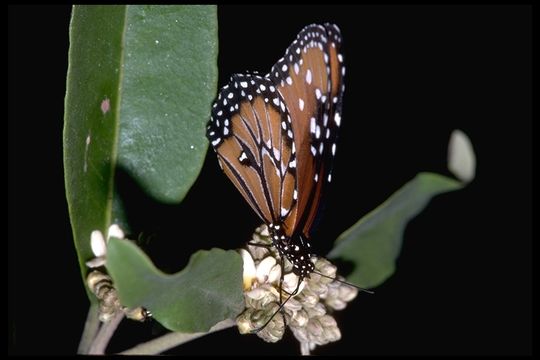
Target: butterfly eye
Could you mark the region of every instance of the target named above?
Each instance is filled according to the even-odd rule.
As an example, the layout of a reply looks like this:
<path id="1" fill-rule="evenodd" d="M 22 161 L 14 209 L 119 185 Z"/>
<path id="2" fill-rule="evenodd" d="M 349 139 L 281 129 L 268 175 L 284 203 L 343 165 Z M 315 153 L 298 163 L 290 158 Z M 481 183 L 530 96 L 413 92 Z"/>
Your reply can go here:
<path id="1" fill-rule="evenodd" d="M 336 152 L 338 129 L 341 124 L 344 66 L 343 56 L 340 52 L 341 36 L 338 26 L 331 24 L 312 24 L 303 29 L 267 75 L 249 74 L 235 74 L 220 91 L 212 108 L 211 118 L 207 128 L 207 136 L 214 149 L 223 170 L 255 212 L 269 227 L 272 240 L 279 252 L 291 261 L 296 274 L 305 277 L 313 270 L 309 239 L 318 217 L 327 185 L 332 181 L 332 163 Z"/>

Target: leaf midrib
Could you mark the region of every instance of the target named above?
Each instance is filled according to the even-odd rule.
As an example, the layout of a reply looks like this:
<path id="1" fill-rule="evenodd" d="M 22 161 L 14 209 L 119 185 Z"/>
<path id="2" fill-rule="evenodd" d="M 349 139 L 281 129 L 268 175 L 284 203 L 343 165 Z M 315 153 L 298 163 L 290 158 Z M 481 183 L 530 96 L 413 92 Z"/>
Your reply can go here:
<path id="1" fill-rule="evenodd" d="M 118 158 L 120 119 L 121 119 L 120 115 L 123 90 L 124 68 L 123 63 L 124 65 L 125 44 L 127 24 L 127 15 L 128 5 L 124 5 L 124 21 L 122 27 L 121 45 L 119 65 L 118 78 L 117 99 L 115 113 L 115 128 L 113 136 L 113 146 L 111 150 L 110 173 L 111 175 L 109 181 L 106 209 L 106 224 L 111 225 L 113 200 L 114 198 L 114 184 L 116 172 L 116 167 Z"/>

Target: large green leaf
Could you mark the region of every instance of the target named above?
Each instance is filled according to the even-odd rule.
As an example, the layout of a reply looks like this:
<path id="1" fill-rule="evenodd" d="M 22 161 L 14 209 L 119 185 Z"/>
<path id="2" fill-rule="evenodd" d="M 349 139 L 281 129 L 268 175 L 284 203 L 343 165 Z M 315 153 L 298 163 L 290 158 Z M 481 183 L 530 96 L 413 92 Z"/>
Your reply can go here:
<path id="1" fill-rule="evenodd" d="M 100 230 L 104 233 L 112 222 L 122 222 L 122 202 L 115 193 L 114 178 L 117 167 L 125 169 L 144 190 L 162 202 L 180 202 L 195 180 L 202 166 L 208 143 L 204 133 L 217 83 L 217 11 L 215 6 L 74 6 L 70 27 L 70 43 L 64 125 L 64 159 L 66 192 L 75 243 L 83 276 L 87 273 L 84 262 L 92 257 L 90 246 L 90 234 L 92 230 Z"/>
<path id="2" fill-rule="evenodd" d="M 107 268 L 113 279 L 122 304 L 129 307 L 143 306 L 151 311 L 155 319 L 170 330 L 189 333 L 207 331 L 215 324 L 225 319 L 236 317 L 244 308 L 242 276 L 242 259 L 236 251 L 227 251 L 220 249 L 212 249 L 208 251 L 199 251 L 193 255 L 185 269 L 173 275 L 165 274 L 156 269 L 149 258 L 131 242 L 112 238 L 108 244 L 107 257 Z"/>
<path id="3" fill-rule="evenodd" d="M 70 42 L 64 122 L 64 160 L 66 193 L 75 244 L 79 258 L 82 274 L 86 273 L 84 261 L 93 257 L 90 246 L 90 232 L 97 229 L 104 232 L 110 221 L 112 205 L 111 201 L 118 132 L 118 113 L 121 59 L 125 11 L 124 6 L 98 7 L 75 6 L 73 10 L 70 28 Z"/>
<path id="4" fill-rule="evenodd" d="M 371 288 L 379 285 L 392 275 L 395 269 L 395 262 L 401 249 L 404 230 L 408 222 L 424 209 L 432 197 L 442 193 L 459 189 L 464 186 L 459 181 L 433 173 L 420 173 L 379 206 L 338 237 L 335 246 L 328 256 L 333 259 L 337 258 L 352 262 L 355 266 L 353 271 L 346 279 L 362 287 Z"/>
<path id="5" fill-rule="evenodd" d="M 217 14 L 215 6 L 127 6 L 123 61 L 122 97 L 120 119 L 119 165 L 126 169 L 150 195 L 163 202 L 180 202 L 184 197 L 200 172 L 208 146 L 205 134 L 205 126 L 209 118 L 211 105 L 216 92 L 217 80 Z"/>

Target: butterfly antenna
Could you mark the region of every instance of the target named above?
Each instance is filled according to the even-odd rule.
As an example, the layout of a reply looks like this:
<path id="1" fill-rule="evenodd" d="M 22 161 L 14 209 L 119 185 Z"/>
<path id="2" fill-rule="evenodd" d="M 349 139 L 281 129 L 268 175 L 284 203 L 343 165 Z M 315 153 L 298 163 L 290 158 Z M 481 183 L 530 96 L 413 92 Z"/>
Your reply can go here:
<path id="1" fill-rule="evenodd" d="M 365 292 L 369 294 L 374 294 L 374 291 L 369 290 L 365 288 L 360 287 L 351 283 L 341 280 L 335 277 L 331 277 L 323 274 L 319 272 L 314 270 L 312 272 L 321 276 L 341 283 L 355 288 L 359 290 L 360 291 Z"/>

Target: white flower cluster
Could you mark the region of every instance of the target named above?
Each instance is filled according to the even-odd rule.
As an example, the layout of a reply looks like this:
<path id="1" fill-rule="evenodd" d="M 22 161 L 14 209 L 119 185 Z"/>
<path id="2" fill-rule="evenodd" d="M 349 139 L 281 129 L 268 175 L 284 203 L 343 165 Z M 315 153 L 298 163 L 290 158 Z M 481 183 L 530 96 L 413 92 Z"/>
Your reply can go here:
<path id="1" fill-rule="evenodd" d="M 358 292 L 356 288 L 335 280 L 336 276 L 336 267 L 324 258 L 318 258 L 314 260 L 315 271 L 303 279 L 302 283 L 298 286 L 299 277 L 292 272 L 292 266 L 289 261 L 285 259 L 283 282 L 280 290 L 281 266 L 281 257 L 272 245 L 267 226 L 264 225 L 256 229 L 253 239 L 250 243 L 255 245 L 248 245 L 246 250 L 240 250 L 244 266 L 244 295 L 247 309 L 236 319 L 239 330 L 242 334 L 255 332 L 259 337 L 268 342 L 275 342 L 281 340 L 287 324 L 301 344 L 302 353 L 309 353 L 315 346 L 337 341 L 342 337 L 336 322 L 331 313 L 336 310 L 341 310 L 346 307 L 346 303 L 355 298 Z M 281 313 L 276 314 L 281 304 L 287 299 Z M 287 298 L 297 290 L 293 297 Z M 323 277 L 315 272 L 322 273 Z"/>
<path id="2" fill-rule="evenodd" d="M 118 311 L 122 311 L 129 319 L 140 321 L 144 321 L 151 317 L 151 313 L 143 307 L 137 307 L 132 309 L 121 305 L 117 291 L 110 276 L 100 270 L 93 270 L 87 276 L 87 286 L 92 291 L 99 301 L 99 319 L 103 322 L 109 322 Z M 92 231 L 91 236 L 91 247 L 95 257 L 85 263 L 91 270 L 106 266 L 106 261 L 107 243 L 112 236 L 120 239 L 124 239 L 124 232 L 116 223 L 109 227 L 106 241 L 101 231 L 97 230 Z"/>

